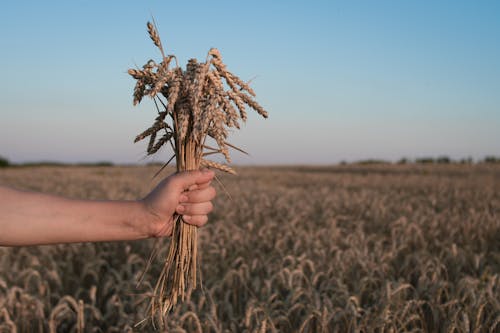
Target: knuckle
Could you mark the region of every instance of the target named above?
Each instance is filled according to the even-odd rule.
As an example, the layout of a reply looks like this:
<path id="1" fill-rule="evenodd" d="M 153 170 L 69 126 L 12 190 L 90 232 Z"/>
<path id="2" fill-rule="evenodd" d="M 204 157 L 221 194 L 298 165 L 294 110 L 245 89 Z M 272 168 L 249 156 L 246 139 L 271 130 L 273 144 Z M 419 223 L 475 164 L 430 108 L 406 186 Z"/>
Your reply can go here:
<path id="1" fill-rule="evenodd" d="M 185 221 L 188 223 L 192 225 L 198 226 L 199 224 L 199 216 L 197 215 L 193 215 L 195 216 L 191 216 L 191 218 Z"/>
<path id="2" fill-rule="evenodd" d="M 190 215 L 190 214 L 192 210 L 192 209 L 191 205 L 185 205 L 184 208 L 180 214 L 184 216 L 185 215 Z"/>
<path id="3" fill-rule="evenodd" d="M 202 226 L 203 226 L 208 222 L 208 218 L 207 215 L 202 215 L 198 217 L 197 225 L 201 227 Z"/>

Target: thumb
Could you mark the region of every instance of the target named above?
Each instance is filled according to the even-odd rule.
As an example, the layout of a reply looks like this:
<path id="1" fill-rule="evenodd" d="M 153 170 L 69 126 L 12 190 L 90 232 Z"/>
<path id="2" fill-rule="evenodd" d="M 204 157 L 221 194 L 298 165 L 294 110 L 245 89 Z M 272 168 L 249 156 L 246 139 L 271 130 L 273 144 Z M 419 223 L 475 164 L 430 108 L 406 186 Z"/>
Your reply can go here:
<path id="1" fill-rule="evenodd" d="M 206 183 L 210 181 L 214 178 L 215 174 L 212 170 L 204 169 L 200 171 L 199 170 L 191 171 L 185 171 L 175 174 L 174 178 L 172 179 L 172 183 L 177 187 L 182 190 L 189 189 L 190 186 L 195 185 L 202 184 Z"/>

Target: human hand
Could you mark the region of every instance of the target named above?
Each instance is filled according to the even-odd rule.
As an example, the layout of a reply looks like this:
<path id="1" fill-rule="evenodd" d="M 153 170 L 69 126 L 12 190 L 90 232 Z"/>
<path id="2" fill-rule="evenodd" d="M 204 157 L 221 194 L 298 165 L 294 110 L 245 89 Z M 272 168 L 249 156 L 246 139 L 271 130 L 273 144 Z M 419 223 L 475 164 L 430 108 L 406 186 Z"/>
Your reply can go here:
<path id="1" fill-rule="evenodd" d="M 141 227 L 146 228 L 145 233 L 151 237 L 157 237 L 170 236 L 172 232 L 174 220 L 174 213 L 182 215 L 185 222 L 199 227 L 205 225 L 208 220 L 207 214 L 214 209 L 211 200 L 217 195 L 214 187 L 210 185 L 211 181 L 215 175 L 213 171 L 205 169 L 201 171 L 188 171 L 174 174 L 166 178 L 141 201 L 149 214 L 151 223 Z"/>

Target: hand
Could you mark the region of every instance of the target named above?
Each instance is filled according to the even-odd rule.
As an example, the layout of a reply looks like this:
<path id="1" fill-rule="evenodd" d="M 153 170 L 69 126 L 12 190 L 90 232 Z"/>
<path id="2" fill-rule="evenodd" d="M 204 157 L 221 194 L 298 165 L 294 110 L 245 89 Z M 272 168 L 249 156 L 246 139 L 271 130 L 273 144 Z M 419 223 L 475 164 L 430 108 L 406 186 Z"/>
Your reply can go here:
<path id="1" fill-rule="evenodd" d="M 205 225 L 208 220 L 207 214 L 212 211 L 213 207 L 211 200 L 215 197 L 216 193 L 214 187 L 210 185 L 211 181 L 215 175 L 213 171 L 205 169 L 201 171 L 188 171 L 174 174 L 166 178 L 150 193 L 141 201 L 151 216 L 152 223 L 146 226 L 146 233 L 151 237 L 157 237 L 170 236 L 172 232 L 174 219 L 174 213 L 182 215 L 185 222 L 199 227 Z"/>

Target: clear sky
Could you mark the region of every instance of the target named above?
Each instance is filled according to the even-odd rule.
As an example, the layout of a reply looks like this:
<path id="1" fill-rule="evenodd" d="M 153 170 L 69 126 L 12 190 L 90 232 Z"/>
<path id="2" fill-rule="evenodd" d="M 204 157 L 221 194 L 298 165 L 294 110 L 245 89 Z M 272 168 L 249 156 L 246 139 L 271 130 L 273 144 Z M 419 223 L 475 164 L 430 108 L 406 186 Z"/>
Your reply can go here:
<path id="1" fill-rule="evenodd" d="M 471 156 L 476 159 L 489 155 L 500 155 L 500 1 L 170 1 L 11 1 L 0 4 L 0 154 L 15 162 L 49 160 L 72 162 L 87 161 L 140 162 L 145 155 L 145 143 L 133 144 L 133 138 L 153 121 L 155 109 L 148 99 L 139 107 L 132 107 L 133 79 L 126 74 L 127 69 L 143 64 L 150 58 L 159 59 L 159 55 L 147 35 L 145 24 L 154 15 L 167 52 L 177 55 L 183 66 L 190 57 L 204 59 L 210 47 L 218 47 L 230 70 L 246 80 L 256 77 L 252 82 L 258 100 L 271 114 L 266 121 L 252 114 L 243 130 L 234 134 L 232 141 L 251 153 L 250 158 L 234 152 L 235 162 L 242 164 L 334 163 L 372 158 L 396 160 L 404 156 L 409 158 L 446 155 L 455 158 Z M 166 150 L 161 155 L 144 161 L 161 161 L 169 157 Z"/>

